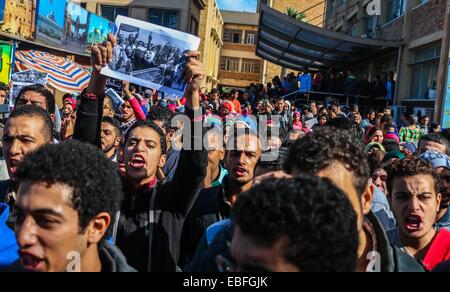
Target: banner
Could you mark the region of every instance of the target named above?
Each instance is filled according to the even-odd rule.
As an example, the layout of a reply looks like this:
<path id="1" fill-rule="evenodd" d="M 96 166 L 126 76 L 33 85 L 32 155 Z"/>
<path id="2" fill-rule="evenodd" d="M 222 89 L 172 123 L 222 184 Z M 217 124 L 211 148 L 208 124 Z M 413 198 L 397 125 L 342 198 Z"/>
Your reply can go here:
<path id="1" fill-rule="evenodd" d="M 450 62 L 449 60 L 448 73 L 447 71 L 448 78 L 446 84 L 446 90 L 444 98 L 445 99 L 444 106 L 444 110 L 442 122 L 442 128 L 445 129 L 450 128 Z"/>
<path id="2" fill-rule="evenodd" d="M 10 1 L 0 0 L 0 6 L 3 2 L 4 7 L 3 14 L 3 23 L 0 27 L 0 30 L 6 33 L 13 35 L 19 36 L 26 39 L 33 39 L 35 28 L 36 2 L 36 0 L 22 0 L 21 5 L 17 5 L 17 1 Z"/>
<path id="3" fill-rule="evenodd" d="M 3 24 L 4 20 L 5 4 L 5 0 L 0 0 L 0 24 Z"/>
<path id="4" fill-rule="evenodd" d="M 39 0 L 37 14 L 36 41 L 47 45 L 61 47 L 64 35 L 64 26 L 65 22 L 67 1 L 65 0 Z"/>
<path id="5" fill-rule="evenodd" d="M 68 51 L 77 53 L 84 54 L 86 50 L 86 45 L 88 32 L 89 22 L 89 17 L 90 13 L 86 10 L 75 4 L 70 1 L 67 6 L 67 9 L 65 21 L 65 28 L 63 44 L 64 49 Z"/>
<path id="6" fill-rule="evenodd" d="M 13 59 L 14 53 L 14 49 L 13 45 L 8 44 L 0 43 L 0 82 L 6 84 L 10 83 L 9 82 L 12 70 Z"/>

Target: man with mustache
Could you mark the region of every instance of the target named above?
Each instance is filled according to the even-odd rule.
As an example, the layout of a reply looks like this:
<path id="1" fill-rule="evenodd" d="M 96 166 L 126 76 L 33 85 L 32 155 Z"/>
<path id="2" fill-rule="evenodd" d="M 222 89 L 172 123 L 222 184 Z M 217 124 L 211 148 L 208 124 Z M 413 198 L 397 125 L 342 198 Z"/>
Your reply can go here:
<path id="1" fill-rule="evenodd" d="M 416 157 L 395 161 L 388 173 L 387 186 L 392 209 L 397 222 L 398 228 L 388 232 L 388 236 L 392 244 L 423 263 L 427 270 L 431 270 L 441 263 L 450 259 L 450 232 L 444 229 L 437 231 L 434 227 L 438 213 L 440 209 L 442 196 L 439 192 L 440 186 L 440 177 L 428 162 Z"/>

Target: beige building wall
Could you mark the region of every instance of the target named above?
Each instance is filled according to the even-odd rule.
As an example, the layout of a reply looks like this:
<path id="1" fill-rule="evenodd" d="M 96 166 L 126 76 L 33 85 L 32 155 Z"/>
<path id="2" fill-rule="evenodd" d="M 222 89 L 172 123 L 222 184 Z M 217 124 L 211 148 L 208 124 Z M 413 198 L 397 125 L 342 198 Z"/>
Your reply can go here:
<path id="1" fill-rule="evenodd" d="M 224 42 L 221 52 L 221 58 L 228 57 L 239 59 L 239 72 L 230 72 L 219 69 L 219 83 L 227 87 L 240 88 L 244 88 L 248 86 L 252 83 L 261 83 L 263 74 L 262 59 L 255 55 L 256 46 L 247 44 L 245 42 L 245 38 L 246 32 L 254 32 L 256 38 L 258 28 L 255 21 L 255 25 L 231 23 L 224 23 L 224 30 L 231 30 L 240 31 L 242 35 L 241 38 L 241 43 L 236 43 Z M 261 62 L 260 72 L 256 74 L 243 72 L 243 60 L 246 59 L 253 60 Z M 249 13 L 248 15 L 255 16 L 254 14 Z"/>
<path id="2" fill-rule="evenodd" d="M 207 93 L 213 88 L 217 87 L 219 82 L 219 77 L 220 53 L 223 45 L 222 38 L 224 22 L 223 21 L 222 16 L 215 0 L 207 0 L 207 7 L 201 11 L 199 35 L 201 41 L 199 50 L 202 54 L 202 61 L 207 69 L 206 78 L 203 83 L 202 87 Z"/>

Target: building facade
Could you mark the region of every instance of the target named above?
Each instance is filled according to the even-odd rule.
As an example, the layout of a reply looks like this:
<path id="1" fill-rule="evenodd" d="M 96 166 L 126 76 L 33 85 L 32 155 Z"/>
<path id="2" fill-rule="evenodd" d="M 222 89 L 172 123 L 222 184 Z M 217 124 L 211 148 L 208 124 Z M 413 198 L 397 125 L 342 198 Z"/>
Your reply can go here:
<path id="1" fill-rule="evenodd" d="M 207 5 L 201 12 L 199 34 L 201 41 L 199 51 L 202 52 L 202 60 L 207 70 L 206 78 L 202 86 L 207 93 L 213 88 L 217 88 L 219 84 L 219 74 L 220 54 L 223 43 L 222 39 L 224 22 L 220 11 L 215 0 L 207 0 Z"/>
<path id="2" fill-rule="evenodd" d="M 221 11 L 224 20 L 223 39 L 223 45 L 221 53 L 219 75 L 220 85 L 231 88 L 244 88 L 248 86 L 252 83 L 261 83 L 263 78 L 263 70 L 262 66 L 263 60 L 256 56 L 256 40 L 258 29 L 259 14 L 255 13 L 228 11 Z"/>
<path id="3" fill-rule="evenodd" d="M 80 0 L 79 3 L 86 9 L 110 20 L 114 22 L 117 15 L 122 15 L 164 26 L 196 35 L 198 35 L 199 31 L 200 19 L 201 11 L 206 8 L 208 0 L 184 0 L 186 1 L 174 0 L 89 0 Z"/>
<path id="4" fill-rule="evenodd" d="M 360 74 L 367 73 L 372 79 L 377 75 L 393 72 L 396 77 L 397 85 L 395 105 L 399 107 L 398 114 L 405 112 L 426 114 L 433 117 L 437 121 L 443 121 L 445 95 L 448 84 L 447 79 L 449 47 L 449 16 L 450 8 L 448 0 L 400 0 L 378 1 L 351 0 L 347 1 L 339 0 L 327 0 L 326 5 L 326 13 L 325 28 L 357 37 L 364 37 L 382 40 L 401 41 L 402 47 L 380 56 L 375 56 L 366 62 L 356 65 L 354 69 Z M 371 6 L 373 13 L 368 13 L 367 5 L 380 2 L 381 7 Z"/>
<path id="5" fill-rule="evenodd" d="M 4 20 L 2 25 L 0 25 L 0 30 L 13 35 L 19 36 L 23 38 L 28 39 L 33 38 L 35 30 L 35 24 L 36 0 L 6 0 L 5 5 L 4 16 Z"/>

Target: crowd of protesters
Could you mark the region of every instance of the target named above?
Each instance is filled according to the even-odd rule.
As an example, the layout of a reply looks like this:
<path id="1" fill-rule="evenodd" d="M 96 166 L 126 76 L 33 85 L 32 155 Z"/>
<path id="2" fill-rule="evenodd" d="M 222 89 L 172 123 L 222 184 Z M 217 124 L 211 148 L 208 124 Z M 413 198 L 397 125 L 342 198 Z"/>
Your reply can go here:
<path id="1" fill-rule="evenodd" d="M 105 95 L 106 78 L 99 73 L 111 61 L 116 39 L 110 34 L 109 41 L 92 49 L 92 73 L 89 85 L 79 96 L 65 95 L 62 110 L 56 108 L 54 95 L 45 86 L 35 85 L 23 88 L 2 129 L 2 163 L 0 169 L 6 179 L 0 183 L 0 271 L 56 272 L 67 271 L 98 272 L 235 272 L 301 271 L 312 272 L 406 272 L 449 271 L 450 245 L 450 131 L 441 129 L 426 116 L 403 115 L 397 124 L 389 108 L 361 113 L 358 106 L 342 107 L 338 101 L 301 103 L 282 97 L 287 93 L 302 89 L 306 94 L 316 85 L 354 95 L 356 90 L 365 95 L 386 98 L 395 85 L 391 74 L 384 83 L 370 84 L 365 77 L 359 82 L 350 71 L 345 79 L 332 73 L 311 75 L 306 72 L 296 76 L 290 73 L 284 81 L 277 77 L 268 86 L 251 84 L 246 90 L 226 92 L 216 89 L 204 94 L 200 87 L 206 73 L 198 52 L 188 52 L 184 78 L 188 85 L 184 97 L 170 100 L 155 90 L 140 90 L 124 81 L 122 96 L 125 102 L 116 110 L 112 99 Z M 7 96 L 7 88 L 0 88 L 0 97 Z"/>

